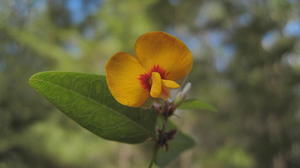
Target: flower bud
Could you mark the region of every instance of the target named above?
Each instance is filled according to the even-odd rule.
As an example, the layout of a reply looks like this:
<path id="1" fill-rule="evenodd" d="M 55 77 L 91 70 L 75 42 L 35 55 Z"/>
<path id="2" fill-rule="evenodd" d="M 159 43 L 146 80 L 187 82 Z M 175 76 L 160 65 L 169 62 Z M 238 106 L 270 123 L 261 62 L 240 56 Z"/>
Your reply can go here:
<path id="1" fill-rule="evenodd" d="M 189 92 L 191 88 L 191 84 L 189 81 L 184 87 L 176 96 L 175 101 L 174 100 L 175 105 L 178 105 L 184 101 L 187 96 L 187 95 Z"/>

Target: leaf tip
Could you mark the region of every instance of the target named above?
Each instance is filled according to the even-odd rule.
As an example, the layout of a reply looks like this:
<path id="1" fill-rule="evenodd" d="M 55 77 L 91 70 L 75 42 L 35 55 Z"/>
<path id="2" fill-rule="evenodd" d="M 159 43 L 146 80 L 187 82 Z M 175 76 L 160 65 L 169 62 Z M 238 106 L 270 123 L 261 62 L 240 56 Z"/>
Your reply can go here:
<path id="1" fill-rule="evenodd" d="M 39 79 L 41 75 L 48 74 L 52 72 L 50 71 L 46 71 L 42 72 L 38 72 L 32 75 L 28 80 L 28 84 L 32 87 L 34 88 L 35 84 L 35 81 Z"/>

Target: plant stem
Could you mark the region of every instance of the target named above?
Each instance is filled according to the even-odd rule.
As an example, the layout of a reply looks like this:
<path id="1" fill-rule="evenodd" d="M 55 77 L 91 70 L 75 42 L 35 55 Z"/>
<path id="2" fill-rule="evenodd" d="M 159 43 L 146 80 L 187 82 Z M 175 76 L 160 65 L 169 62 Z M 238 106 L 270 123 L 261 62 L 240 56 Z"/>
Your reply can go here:
<path id="1" fill-rule="evenodd" d="M 168 120 L 168 118 L 163 118 L 163 121 L 161 130 L 164 132 L 166 128 Z"/>
<path id="2" fill-rule="evenodd" d="M 158 142 L 160 141 L 158 140 L 159 138 L 158 136 L 158 139 L 155 140 L 154 148 L 152 158 L 150 163 L 148 167 L 149 168 L 153 168 L 151 167 L 155 164 L 157 156 L 158 151 L 160 147 L 160 144 Z M 162 126 L 160 130 L 164 133 L 166 129 L 168 122 L 168 120 L 170 116 L 162 116 L 163 121 L 162 122 Z M 168 111 L 163 111 L 163 113 L 165 113 Z M 166 103 L 165 106 L 167 105 Z M 164 109 L 166 109 L 165 107 Z"/>
<path id="3" fill-rule="evenodd" d="M 156 143 L 153 151 L 153 153 L 152 158 L 150 163 L 148 167 L 148 168 L 152 168 L 153 165 L 156 161 L 156 159 L 158 151 L 159 148 L 157 144 Z"/>

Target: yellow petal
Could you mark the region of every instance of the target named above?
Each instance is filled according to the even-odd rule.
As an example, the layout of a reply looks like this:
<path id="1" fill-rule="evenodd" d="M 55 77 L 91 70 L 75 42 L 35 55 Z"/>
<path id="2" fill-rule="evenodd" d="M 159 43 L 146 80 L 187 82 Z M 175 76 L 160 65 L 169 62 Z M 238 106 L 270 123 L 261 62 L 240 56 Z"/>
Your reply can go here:
<path id="1" fill-rule="evenodd" d="M 174 81 L 170 80 L 162 80 L 163 82 L 163 86 L 167 87 L 168 88 L 178 88 L 181 86 L 179 84 Z"/>
<path id="2" fill-rule="evenodd" d="M 156 98 L 160 97 L 162 90 L 162 82 L 160 74 L 157 72 L 152 72 L 151 77 L 151 81 L 152 85 L 151 86 L 150 95 L 155 98 Z"/>
<path id="3" fill-rule="evenodd" d="M 126 53 L 120 52 L 111 57 L 106 66 L 106 73 L 107 83 L 111 93 L 114 98 L 120 103 L 127 106 L 136 107 L 143 105 L 146 100 L 149 96 L 148 91 L 142 87 L 141 81 L 139 79 L 139 75 L 146 73 L 145 69 L 142 67 L 136 58 Z"/>
<path id="4" fill-rule="evenodd" d="M 192 67 L 193 60 L 192 59 L 192 55 L 190 51 L 182 41 L 173 36 L 163 32 L 151 32 L 140 36 L 136 42 L 135 47 L 136 54 L 139 60 L 143 67 L 145 67 L 148 72 L 153 66 L 158 65 L 162 68 L 168 72 L 167 79 L 176 80 L 181 79 L 187 75 L 190 71 Z"/>

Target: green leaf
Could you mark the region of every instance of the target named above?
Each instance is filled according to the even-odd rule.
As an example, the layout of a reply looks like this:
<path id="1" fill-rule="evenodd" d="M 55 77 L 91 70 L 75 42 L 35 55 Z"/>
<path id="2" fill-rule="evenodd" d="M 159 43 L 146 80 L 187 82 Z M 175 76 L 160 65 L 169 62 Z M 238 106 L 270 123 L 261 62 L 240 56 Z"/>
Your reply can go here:
<path id="1" fill-rule="evenodd" d="M 107 87 L 105 77 L 97 75 L 69 72 L 41 72 L 32 76 L 29 81 L 30 85 L 34 88 L 60 110 L 69 117 L 85 128 L 97 135 L 105 139 L 128 143 L 139 143 L 144 141 L 151 136 L 154 136 L 154 129 L 156 121 L 156 117 L 155 112 L 151 109 L 132 108 L 124 106 L 114 100 Z"/>
<path id="2" fill-rule="evenodd" d="M 177 108 L 187 110 L 207 110 L 215 112 L 218 110 L 213 106 L 209 104 L 199 100 L 195 99 L 189 99 L 185 101 Z"/>
<path id="3" fill-rule="evenodd" d="M 177 132 L 174 138 L 168 142 L 169 148 L 167 152 L 164 148 L 160 148 L 158 152 L 157 157 L 156 163 L 158 167 L 162 167 L 161 168 L 166 166 L 172 161 L 178 157 L 181 153 L 188 149 L 193 147 L 195 144 L 194 140 L 192 138 L 178 130 L 177 131 Z M 168 130 L 176 128 L 176 126 L 170 122 Z"/>

